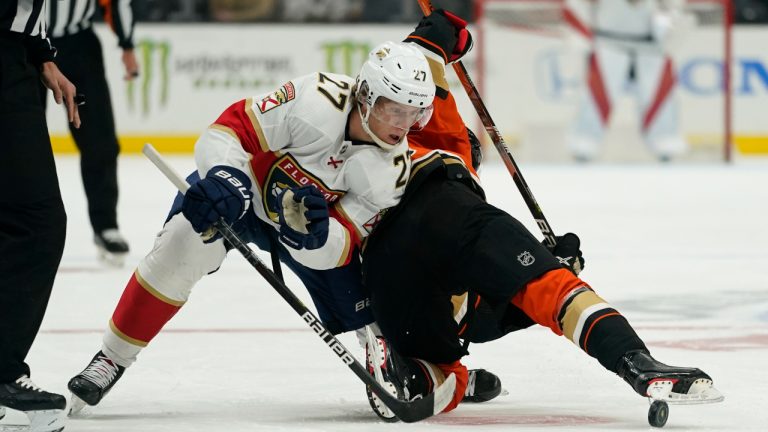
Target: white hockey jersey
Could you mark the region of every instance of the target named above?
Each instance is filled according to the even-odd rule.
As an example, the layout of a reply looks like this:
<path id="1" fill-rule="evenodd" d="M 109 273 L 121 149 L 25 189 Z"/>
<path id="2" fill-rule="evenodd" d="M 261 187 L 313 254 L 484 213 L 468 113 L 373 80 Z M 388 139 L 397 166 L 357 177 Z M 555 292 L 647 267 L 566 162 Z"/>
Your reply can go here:
<path id="1" fill-rule="evenodd" d="M 681 20 L 684 0 L 566 0 L 566 10 L 574 13 L 575 20 L 584 25 L 588 29 L 589 37 L 594 36 L 598 42 L 617 45 L 627 48 L 645 48 L 664 44 L 672 27 L 685 25 Z"/>
<path id="2" fill-rule="evenodd" d="M 253 182 L 253 209 L 258 217 L 279 229 L 276 196 L 284 189 L 313 184 L 322 192 L 329 206 L 331 216 L 328 240 L 323 247 L 313 250 L 287 248 L 295 259 L 310 268 L 329 269 L 348 263 L 355 246 L 369 234 L 379 219 L 381 211 L 399 202 L 410 174 L 411 164 L 406 137 L 394 150 L 386 151 L 373 144 L 351 140 L 348 135 L 348 118 L 354 105 L 351 93 L 354 80 L 347 76 L 329 73 L 314 73 L 288 82 L 274 92 L 240 101 L 230 106 L 196 142 L 195 157 L 201 178 L 215 165 L 233 166 L 247 173 Z"/>
<path id="3" fill-rule="evenodd" d="M 656 11 L 656 0 L 599 0 L 594 3 L 592 27 L 598 37 L 600 37 L 600 33 L 604 33 L 635 38 L 651 37 L 653 16 Z"/>

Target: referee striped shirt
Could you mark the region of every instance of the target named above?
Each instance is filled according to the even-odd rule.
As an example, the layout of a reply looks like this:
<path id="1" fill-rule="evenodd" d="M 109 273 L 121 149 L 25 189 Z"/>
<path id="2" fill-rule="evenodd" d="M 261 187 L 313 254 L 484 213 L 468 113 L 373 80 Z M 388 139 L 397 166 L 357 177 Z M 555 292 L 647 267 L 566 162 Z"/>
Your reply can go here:
<path id="1" fill-rule="evenodd" d="M 105 20 L 117 36 L 119 46 L 125 49 L 133 49 L 133 41 L 134 17 L 132 0 L 49 0 L 48 15 L 49 36 L 54 39 L 76 34 L 91 27 L 97 5 L 103 9 Z"/>
<path id="2" fill-rule="evenodd" d="M 37 65 L 54 59 L 56 52 L 47 37 L 46 30 L 46 0 L 0 0 L 0 37 L 14 34 L 24 42 L 31 62 Z"/>
<path id="3" fill-rule="evenodd" d="M 30 36 L 39 36 L 45 39 L 46 23 L 45 4 L 47 0 L 2 0 L 0 8 L 0 30 L 21 33 Z"/>

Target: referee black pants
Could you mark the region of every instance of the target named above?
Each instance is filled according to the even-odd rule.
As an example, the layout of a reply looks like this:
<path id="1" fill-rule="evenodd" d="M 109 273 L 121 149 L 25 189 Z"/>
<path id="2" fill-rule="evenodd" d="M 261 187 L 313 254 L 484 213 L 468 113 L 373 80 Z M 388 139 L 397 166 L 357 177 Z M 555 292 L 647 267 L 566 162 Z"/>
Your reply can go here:
<path id="1" fill-rule="evenodd" d="M 25 359 L 38 331 L 45 312 L 63 250 L 66 230 L 66 216 L 60 193 L 55 165 L 43 107 L 40 100 L 38 71 L 26 60 L 26 52 L 20 38 L 0 33 L 0 383 L 12 381 L 30 372 Z"/>
<path id="2" fill-rule="evenodd" d="M 117 163 L 119 149 L 110 94 L 106 78 L 101 43 L 91 28 L 73 35 L 51 40 L 58 52 L 56 62 L 62 72 L 86 98 L 86 104 L 78 108 L 82 124 L 77 130 L 70 123 L 70 131 L 81 156 L 81 174 L 88 205 L 89 216 L 94 233 L 118 226 L 116 210 L 118 199 Z"/>

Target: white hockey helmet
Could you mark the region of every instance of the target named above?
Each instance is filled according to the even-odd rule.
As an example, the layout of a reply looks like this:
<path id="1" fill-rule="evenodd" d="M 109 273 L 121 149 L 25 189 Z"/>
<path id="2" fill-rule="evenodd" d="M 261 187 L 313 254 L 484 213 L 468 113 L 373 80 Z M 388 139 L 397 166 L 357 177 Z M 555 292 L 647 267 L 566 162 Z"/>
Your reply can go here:
<path id="1" fill-rule="evenodd" d="M 432 104 L 436 89 L 427 60 L 423 53 L 410 43 L 388 41 L 377 46 L 370 52 L 367 60 L 363 65 L 357 78 L 357 100 L 361 106 L 359 110 L 364 131 L 380 146 L 385 149 L 392 149 L 400 143 L 409 130 L 420 130 L 426 125 L 432 114 Z M 372 115 L 380 122 L 397 129 L 400 140 L 394 144 L 385 141 L 370 130 L 369 119 Z M 362 105 L 368 107 L 363 115 Z"/>

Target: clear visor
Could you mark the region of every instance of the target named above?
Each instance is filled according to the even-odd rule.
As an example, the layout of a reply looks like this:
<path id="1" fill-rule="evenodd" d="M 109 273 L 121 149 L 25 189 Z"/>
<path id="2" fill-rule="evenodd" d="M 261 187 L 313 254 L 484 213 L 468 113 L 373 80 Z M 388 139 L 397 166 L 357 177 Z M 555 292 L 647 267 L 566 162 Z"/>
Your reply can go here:
<path id="1" fill-rule="evenodd" d="M 420 130 L 424 128 L 430 119 L 433 111 L 433 105 L 423 108 L 415 107 L 399 103 L 391 100 L 383 96 L 379 96 L 376 100 L 370 114 L 373 117 L 379 122 L 406 132 L 410 130 Z"/>

